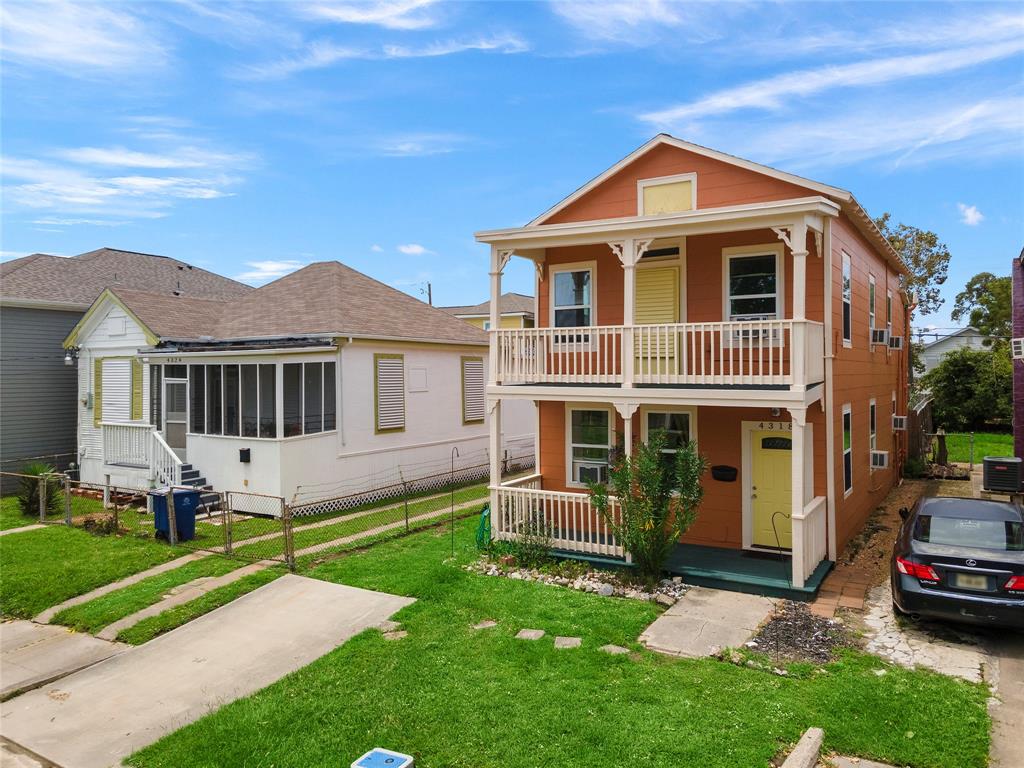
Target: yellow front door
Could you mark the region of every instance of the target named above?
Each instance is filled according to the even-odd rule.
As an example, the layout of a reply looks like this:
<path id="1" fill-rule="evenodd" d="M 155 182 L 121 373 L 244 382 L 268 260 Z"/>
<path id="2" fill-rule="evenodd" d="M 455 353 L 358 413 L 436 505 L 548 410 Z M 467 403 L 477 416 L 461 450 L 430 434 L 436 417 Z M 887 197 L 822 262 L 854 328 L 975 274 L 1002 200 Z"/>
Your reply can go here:
<path id="1" fill-rule="evenodd" d="M 752 481 L 751 485 L 752 535 L 752 545 L 760 547 L 791 549 L 791 543 L 792 443 L 790 435 L 764 431 L 752 431 L 751 437 Z"/>

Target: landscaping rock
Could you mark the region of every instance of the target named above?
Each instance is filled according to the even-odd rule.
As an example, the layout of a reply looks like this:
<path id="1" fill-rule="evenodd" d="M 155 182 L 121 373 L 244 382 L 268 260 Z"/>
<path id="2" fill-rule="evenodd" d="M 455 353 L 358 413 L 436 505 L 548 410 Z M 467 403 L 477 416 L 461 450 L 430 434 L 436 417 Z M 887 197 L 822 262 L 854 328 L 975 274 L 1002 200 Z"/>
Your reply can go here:
<path id="1" fill-rule="evenodd" d="M 477 630 L 481 630 L 491 628 L 497 626 L 497 622 L 493 620 L 484 620 L 472 626 L 472 629 Z"/>
<path id="2" fill-rule="evenodd" d="M 670 595 L 662 593 L 658 593 L 655 597 L 655 602 L 670 608 L 673 605 L 677 602 L 676 598 Z"/>
<path id="3" fill-rule="evenodd" d="M 629 653 L 629 649 L 624 647 L 612 644 L 608 644 L 601 647 L 600 650 L 611 655 L 621 655 Z"/>
<path id="4" fill-rule="evenodd" d="M 578 637 L 569 637 L 557 636 L 554 641 L 554 647 L 557 649 L 572 649 L 580 647 L 582 639 Z"/>
<path id="5" fill-rule="evenodd" d="M 829 662 L 835 657 L 837 649 L 856 645 L 852 634 L 833 620 L 812 614 L 805 603 L 788 601 L 781 605 L 781 609 L 774 613 L 747 645 L 761 652 L 789 660 L 806 661 L 822 664 Z"/>
<path id="6" fill-rule="evenodd" d="M 614 587 L 610 584 L 605 583 L 605 584 L 600 585 L 597 589 L 598 594 L 602 596 L 612 596 L 614 593 Z"/>
<path id="7" fill-rule="evenodd" d="M 522 629 L 516 636 L 517 639 L 530 640 L 538 640 L 545 636 L 545 631 L 536 629 Z"/>

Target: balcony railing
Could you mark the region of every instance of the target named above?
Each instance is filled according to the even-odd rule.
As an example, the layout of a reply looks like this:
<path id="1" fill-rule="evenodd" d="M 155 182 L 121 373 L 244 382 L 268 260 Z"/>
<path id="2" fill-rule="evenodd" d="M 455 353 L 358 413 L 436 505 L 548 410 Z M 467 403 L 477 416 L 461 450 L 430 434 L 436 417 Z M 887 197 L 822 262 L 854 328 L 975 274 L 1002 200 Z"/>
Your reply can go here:
<path id="1" fill-rule="evenodd" d="M 802 511 L 792 516 L 792 536 L 793 582 L 795 587 L 802 587 L 807 579 L 827 556 L 827 497 L 819 496 L 811 500 Z"/>
<path id="2" fill-rule="evenodd" d="M 542 534 L 550 537 L 554 549 L 617 558 L 622 558 L 626 555 L 602 515 L 591 504 L 588 494 L 540 490 L 541 475 L 536 474 L 496 487 L 497 501 L 494 536 L 499 539 L 508 540 L 515 539 L 525 534 Z M 618 506 L 613 497 L 610 501 L 613 516 L 619 514 Z"/>
<path id="3" fill-rule="evenodd" d="M 824 370 L 824 326 L 819 322 L 770 319 L 727 322 L 557 328 L 507 329 L 492 331 L 498 384 L 727 385 L 805 385 L 821 381 Z"/>
<path id="4" fill-rule="evenodd" d="M 182 462 L 167 444 L 159 432 L 149 423 L 133 423 L 103 422 L 101 426 L 103 443 L 103 460 L 104 464 L 148 469 L 150 478 L 164 485 L 181 485 Z"/>

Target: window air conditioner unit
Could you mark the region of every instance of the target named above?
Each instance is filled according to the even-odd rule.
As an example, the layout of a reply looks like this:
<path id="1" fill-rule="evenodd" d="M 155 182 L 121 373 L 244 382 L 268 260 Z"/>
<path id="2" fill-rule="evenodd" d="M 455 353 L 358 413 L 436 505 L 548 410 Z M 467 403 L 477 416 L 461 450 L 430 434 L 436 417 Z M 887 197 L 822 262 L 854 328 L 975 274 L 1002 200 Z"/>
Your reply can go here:
<path id="1" fill-rule="evenodd" d="M 595 463 L 581 463 L 579 466 L 579 482 L 584 483 L 598 483 L 602 482 L 602 473 L 606 466 L 605 464 Z"/>
<path id="2" fill-rule="evenodd" d="M 889 348 L 895 350 L 903 350 L 903 336 L 889 336 L 888 343 Z"/>
<path id="3" fill-rule="evenodd" d="M 889 332 L 888 328 L 873 328 L 871 331 L 871 344 L 884 346 L 888 345 L 890 341 Z"/>
<path id="4" fill-rule="evenodd" d="M 892 429 L 895 431 L 907 431 L 907 416 L 892 415 Z"/>
<path id="5" fill-rule="evenodd" d="M 1013 359 L 1024 359 L 1024 338 L 1014 338 L 1012 341 L 1012 355 Z"/>
<path id="6" fill-rule="evenodd" d="M 886 469 L 889 465 L 889 451 L 876 451 L 870 451 L 871 469 Z"/>

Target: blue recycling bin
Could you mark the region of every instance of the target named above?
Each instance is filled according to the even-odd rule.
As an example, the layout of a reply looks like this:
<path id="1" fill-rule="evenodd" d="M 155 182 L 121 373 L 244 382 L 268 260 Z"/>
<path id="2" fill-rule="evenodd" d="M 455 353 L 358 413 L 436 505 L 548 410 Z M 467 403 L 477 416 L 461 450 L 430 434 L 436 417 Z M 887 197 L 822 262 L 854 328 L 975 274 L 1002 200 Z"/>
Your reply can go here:
<path id="1" fill-rule="evenodd" d="M 192 540 L 195 536 L 195 521 L 200 501 L 199 492 L 194 490 L 177 489 L 173 491 L 177 538 L 179 542 Z M 151 498 L 154 518 L 154 525 L 157 536 L 169 540 L 169 533 L 168 488 L 154 490 L 149 492 Z"/>

